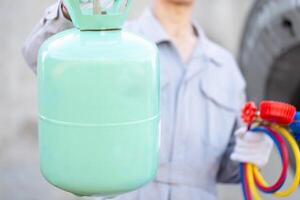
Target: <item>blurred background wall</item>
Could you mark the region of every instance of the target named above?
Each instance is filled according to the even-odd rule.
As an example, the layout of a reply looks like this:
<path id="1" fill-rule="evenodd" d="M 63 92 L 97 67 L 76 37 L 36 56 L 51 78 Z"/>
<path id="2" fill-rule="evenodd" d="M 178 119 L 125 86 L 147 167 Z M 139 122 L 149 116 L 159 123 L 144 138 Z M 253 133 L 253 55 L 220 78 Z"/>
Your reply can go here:
<path id="1" fill-rule="evenodd" d="M 36 120 L 37 116 L 36 95 L 36 78 L 26 65 L 23 59 L 20 51 L 22 43 L 43 14 L 45 8 L 54 2 L 54 0 L 45 0 L 41 1 L 33 0 L 1 0 L 0 9 L 0 92 L 0 200 L 72 200 L 79 199 L 70 194 L 61 191 L 48 184 L 41 176 L 39 169 L 38 156 L 37 133 L 37 127 Z M 227 48 L 237 56 L 245 20 L 254 0 L 197 0 L 197 6 L 195 10 L 195 17 L 204 28 L 210 38 Z M 239 186 L 219 186 L 220 199 L 224 200 L 241 199 L 240 190 Z M 130 16 L 132 18 L 139 16 L 145 6 L 150 4 L 152 0 L 134 0 L 134 7 L 131 11 Z M 278 158 L 274 157 L 272 163 L 272 172 L 277 170 Z M 272 179 L 270 170 L 266 170 L 268 175 Z M 290 199 L 297 199 L 298 194 Z"/>

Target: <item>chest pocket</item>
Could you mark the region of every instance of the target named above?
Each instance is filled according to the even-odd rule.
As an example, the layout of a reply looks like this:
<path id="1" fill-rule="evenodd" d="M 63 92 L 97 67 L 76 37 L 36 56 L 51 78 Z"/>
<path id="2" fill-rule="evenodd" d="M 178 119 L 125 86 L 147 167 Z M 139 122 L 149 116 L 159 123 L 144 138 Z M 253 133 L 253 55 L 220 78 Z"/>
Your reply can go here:
<path id="1" fill-rule="evenodd" d="M 208 145 L 214 148 L 219 152 L 224 152 L 227 146 L 233 131 L 235 124 L 240 112 L 241 103 L 244 101 L 243 92 L 243 88 L 244 84 L 242 80 L 240 81 L 239 77 L 230 76 L 230 74 L 226 68 L 226 66 L 217 67 L 212 64 L 201 79 L 199 83 L 199 91 L 204 100 L 203 104 L 203 108 L 207 114 L 206 122 L 207 122 L 205 138 L 204 142 Z"/>

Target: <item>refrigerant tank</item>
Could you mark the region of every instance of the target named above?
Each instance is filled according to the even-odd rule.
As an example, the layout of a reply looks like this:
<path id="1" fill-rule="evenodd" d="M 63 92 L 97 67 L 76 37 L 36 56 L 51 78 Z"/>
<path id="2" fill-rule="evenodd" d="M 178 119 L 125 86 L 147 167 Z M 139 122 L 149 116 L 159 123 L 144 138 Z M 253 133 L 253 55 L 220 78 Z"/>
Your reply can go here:
<path id="1" fill-rule="evenodd" d="M 112 196 L 138 189 L 153 179 L 157 171 L 159 144 L 159 70 L 158 51 L 155 45 L 134 34 L 121 29 L 128 11 L 131 0 L 127 1 L 122 8 L 120 1 L 115 1 L 111 7 L 100 11 L 94 7 L 99 6 L 98 2 L 74 0 L 64 0 L 76 28 L 62 32 L 51 37 L 41 46 L 38 61 L 39 142 L 41 170 L 45 178 L 52 184 L 64 190 L 80 196 L 98 195 L 103 196 Z"/>

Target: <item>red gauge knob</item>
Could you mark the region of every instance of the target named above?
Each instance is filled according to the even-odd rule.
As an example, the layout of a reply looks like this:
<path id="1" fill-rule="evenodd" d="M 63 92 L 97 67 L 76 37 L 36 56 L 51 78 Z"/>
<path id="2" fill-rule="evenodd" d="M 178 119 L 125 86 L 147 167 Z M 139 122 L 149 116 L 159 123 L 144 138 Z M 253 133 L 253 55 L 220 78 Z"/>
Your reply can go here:
<path id="1" fill-rule="evenodd" d="M 264 120 L 271 122 L 277 123 L 281 125 L 288 125 L 292 123 L 296 112 L 296 108 L 293 106 L 289 104 L 280 102 L 270 101 L 262 101 L 260 104 L 260 117 Z"/>
<path id="2" fill-rule="evenodd" d="M 244 106 L 242 110 L 242 114 L 241 116 L 244 122 L 249 124 L 250 123 L 252 122 L 256 115 L 257 109 L 256 104 L 252 101 L 248 101 L 250 102 L 247 102 Z"/>

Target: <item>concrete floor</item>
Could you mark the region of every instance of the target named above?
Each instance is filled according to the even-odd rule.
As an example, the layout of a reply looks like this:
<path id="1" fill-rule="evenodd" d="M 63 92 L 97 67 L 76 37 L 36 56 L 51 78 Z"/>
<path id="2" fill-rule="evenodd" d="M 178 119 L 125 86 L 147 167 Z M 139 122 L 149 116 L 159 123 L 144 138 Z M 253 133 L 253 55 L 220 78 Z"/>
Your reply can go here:
<path id="1" fill-rule="evenodd" d="M 34 74 L 26 67 L 20 52 L 21 44 L 43 12 L 43 9 L 53 1 L 49 0 L 40 1 L 28 0 L 24 1 L 12 0 L 1 0 L 0 13 L 0 25 L 1 29 L 0 34 L 0 92 L 0 200 L 77 200 L 81 199 L 57 189 L 49 184 L 42 178 L 39 170 L 37 142 L 36 115 L 36 83 Z M 195 15 L 208 32 L 211 37 L 222 44 L 233 52 L 237 53 L 240 35 L 246 13 L 252 1 L 248 0 L 242 2 L 238 0 L 199 0 L 203 8 L 201 13 L 196 8 Z M 239 186 L 219 186 L 220 200 L 242 199 Z M 132 17 L 139 15 L 146 2 L 151 1 L 135 1 L 135 9 L 131 13 Z M 269 177 L 273 174 L 279 164 L 275 157 L 270 166 L 266 171 Z M 225 22 L 218 26 L 214 26 L 221 18 Z M 298 193 L 290 199 L 299 199 L 299 193 Z M 209 14 L 212 12 L 216 13 L 214 17 Z"/>

